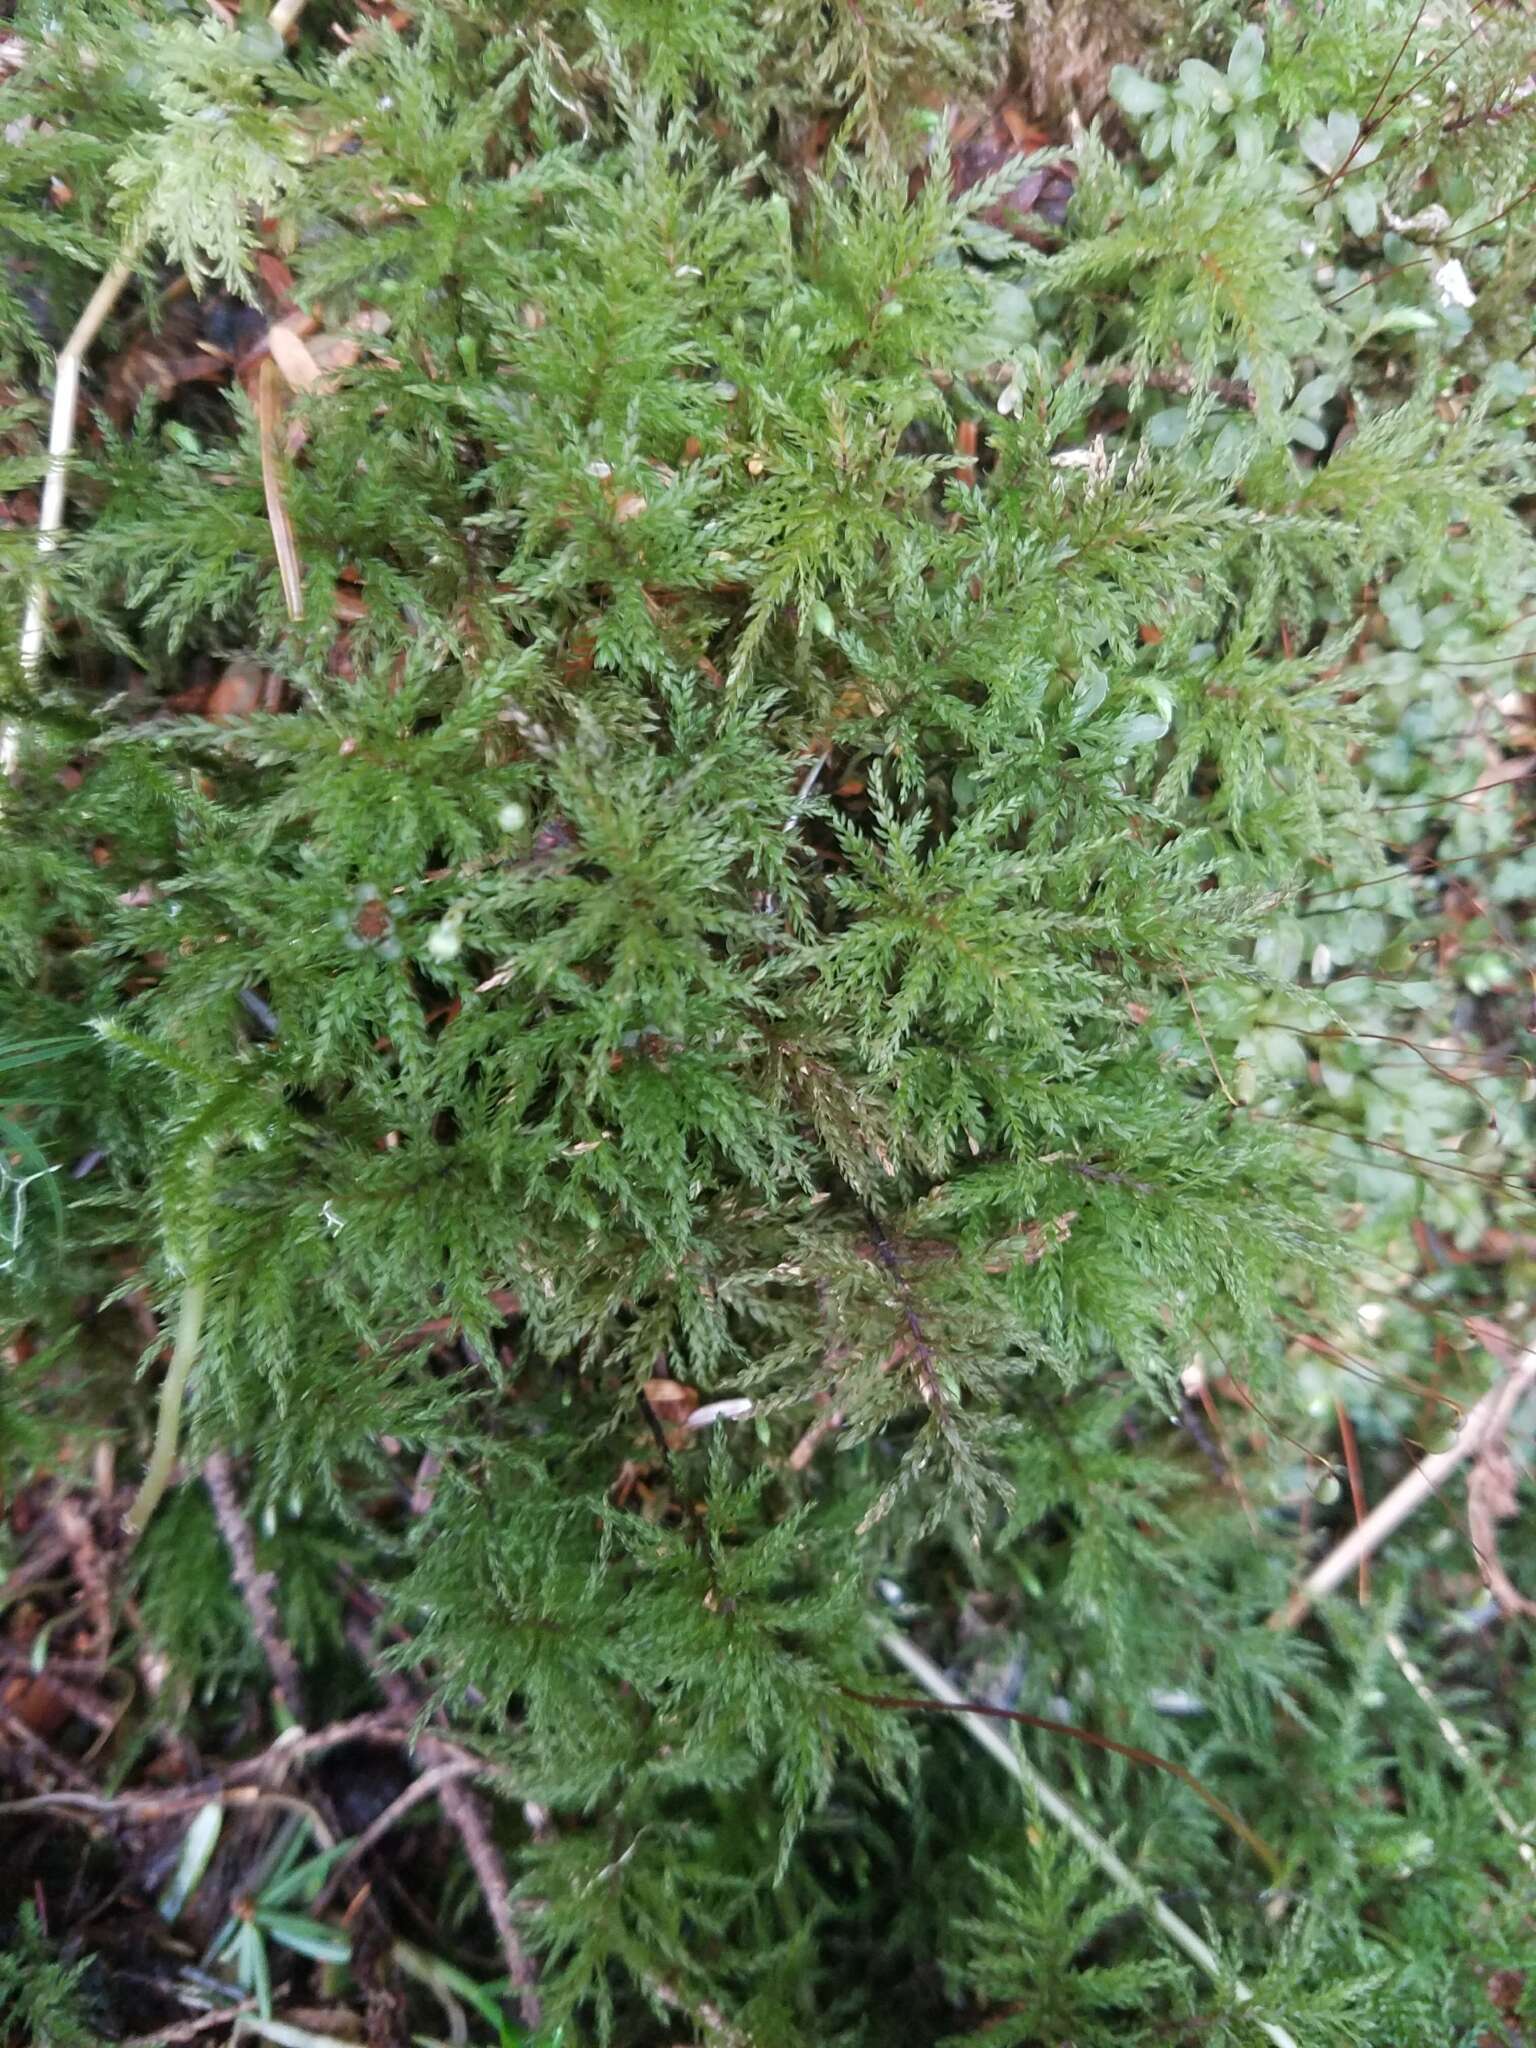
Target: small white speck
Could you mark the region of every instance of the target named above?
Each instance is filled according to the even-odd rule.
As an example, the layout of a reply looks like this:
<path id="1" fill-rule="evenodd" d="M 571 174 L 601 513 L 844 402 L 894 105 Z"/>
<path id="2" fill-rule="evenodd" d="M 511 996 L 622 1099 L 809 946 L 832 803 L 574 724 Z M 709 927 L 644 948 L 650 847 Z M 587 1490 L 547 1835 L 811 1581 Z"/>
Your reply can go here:
<path id="1" fill-rule="evenodd" d="M 719 1421 L 731 1421 L 746 1418 L 753 1414 L 755 1405 L 752 1399 L 745 1397 L 731 1397 L 703 1405 L 695 1410 L 687 1417 L 686 1426 L 691 1430 L 701 1430 Z"/>
<path id="2" fill-rule="evenodd" d="M 1476 303 L 1476 295 L 1471 286 L 1462 263 L 1458 259 L 1450 258 L 1434 272 L 1434 281 L 1444 304 L 1469 309 Z"/>

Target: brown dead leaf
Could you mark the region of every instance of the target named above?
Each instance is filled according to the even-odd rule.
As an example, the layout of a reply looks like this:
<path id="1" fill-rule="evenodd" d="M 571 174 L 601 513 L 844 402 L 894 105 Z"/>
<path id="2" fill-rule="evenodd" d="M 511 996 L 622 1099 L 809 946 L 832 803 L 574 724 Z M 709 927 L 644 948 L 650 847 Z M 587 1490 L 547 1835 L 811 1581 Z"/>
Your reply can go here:
<path id="1" fill-rule="evenodd" d="M 950 137 L 952 188 L 957 195 L 988 179 L 1022 154 L 1043 148 L 1049 139 L 1045 132 L 1026 120 L 1015 104 L 1007 103 L 979 123 L 968 121 Z M 1027 169 L 981 218 L 1015 238 L 1043 248 L 1054 244 L 1072 195 L 1076 172 L 1071 164 L 1059 163 Z"/>
<path id="2" fill-rule="evenodd" d="M 267 689 L 268 672 L 250 657 L 238 657 L 227 664 L 222 674 L 209 691 L 202 712 L 211 720 L 222 722 L 249 715 L 262 706 Z"/>
<path id="3" fill-rule="evenodd" d="M 320 373 L 317 387 L 323 391 L 334 387 L 337 373 L 356 364 L 362 355 L 362 343 L 351 333 L 318 333 L 310 343 L 310 353 Z"/>
<path id="4" fill-rule="evenodd" d="M 1490 2002 L 1496 2010 L 1511 2018 L 1517 2014 L 1525 1992 L 1526 1976 L 1524 1971 L 1514 1968 L 1503 1968 L 1489 1973 L 1485 1989 Z"/>
<path id="5" fill-rule="evenodd" d="M 1536 1603 L 1516 1588 L 1502 1562 L 1498 1541 L 1497 1524 L 1511 1519 L 1519 1512 L 1519 1473 L 1501 1430 L 1488 1436 L 1475 1453 L 1468 1485 L 1468 1529 L 1483 1580 L 1505 1617 L 1536 1618 Z"/>
<path id="6" fill-rule="evenodd" d="M 642 1395 L 659 1422 L 666 1424 L 682 1424 L 699 1405 L 699 1393 L 694 1387 L 667 1378 L 651 1378 L 641 1388 Z"/>
<path id="7" fill-rule="evenodd" d="M 1536 771 L 1536 755 L 1518 755 L 1500 759 L 1483 772 L 1469 796 L 1525 778 Z"/>
<path id="8" fill-rule="evenodd" d="M 0 1684 L 0 1703 L 34 1734 L 45 1738 L 56 1734 L 71 1718 L 71 1708 L 52 1681 L 44 1675 L 32 1677 L 15 1677 Z"/>
<path id="9" fill-rule="evenodd" d="M 108 369 L 102 406 L 117 427 L 126 427 L 147 397 L 164 404 L 185 383 L 219 381 L 227 374 L 228 364 L 194 344 L 185 350 L 166 345 L 160 336 L 131 344 L 119 352 Z"/>
<path id="10" fill-rule="evenodd" d="M 296 392 L 312 391 L 321 380 L 321 368 L 303 338 L 288 325 L 278 323 L 269 329 L 267 339 L 270 352 L 289 387 Z"/>
<path id="11" fill-rule="evenodd" d="M 294 286 L 293 274 L 287 264 L 272 251 L 263 249 L 257 252 L 254 258 L 254 268 L 273 300 L 285 305 L 291 302 Z"/>

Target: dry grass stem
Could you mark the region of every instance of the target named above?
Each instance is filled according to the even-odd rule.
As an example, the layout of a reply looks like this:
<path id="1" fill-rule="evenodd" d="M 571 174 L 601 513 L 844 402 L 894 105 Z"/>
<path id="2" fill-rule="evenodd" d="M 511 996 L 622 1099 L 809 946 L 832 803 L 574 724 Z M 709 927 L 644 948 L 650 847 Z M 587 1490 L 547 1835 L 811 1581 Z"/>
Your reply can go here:
<path id="1" fill-rule="evenodd" d="M 258 381 L 257 412 L 261 471 L 266 508 L 274 543 L 285 605 L 291 620 L 298 621 L 303 615 L 302 571 L 295 538 L 284 495 L 280 438 L 282 411 L 281 376 L 276 362 L 270 357 L 261 363 Z"/>
<path id="2" fill-rule="evenodd" d="M 1471 1456 L 1494 1430 L 1501 1429 L 1513 1406 L 1536 1381 L 1536 1350 L 1512 1345 L 1508 1337 L 1477 1320 L 1472 1333 L 1508 1363 L 1508 1369 L 1466 1415 L 1450 1446 L 1422 1460 L 1310 1574 L 1285 1605 L 1270 1617 L 1269 1627 L 1280 1630 L 1295 1626 L 1321 1598 L 1330 1593 L 1369 1556 Z"/>
<path id="3" fill-rule="evenodd" d="M 86 354 L 132 274 L 138 251 L 131 246 L 102 277 L 56 360 L 54 393 L 51 407 L 47 466 L 37 528 L 37 569 L 28 592 L 20 640 L 20 670 L 25 681 L 33 678 L 42 658 L 46 632 L 46 594 L 42 566 L 57 547 L 66 507 L 69 460 L 73 451 L 80 372 Z M 0 776 L 13 776 L 19 762 L 21 729 L 14 720 L 0 726 Z M 307 0 L 277 0 L 268 17 L 268 25 L 286 38 L 296 25 Z"/>
<path id="4" fill-rule="evenodd" d="M 1520 1856 L 1529 1868 L 1536 1869 L 1536 1851 L 1527 1838 L 1528 1830 L 1522 1828 L 1500 1799 L 1493 1785 L 1456 1725 L 1445 1714 L 1423 1674 L 1410 1657 L 1401 1639 L 1395 1631 L 1388 1631 L 1384 1639 L 1389 1653 L 1407 1682 L 1434 1719 L 1439 1733 L 1468 1776 L 1482 1788 L 1499 1823 L 1517 1841 Z"/>
<path id="5" fill-rule="evenodd" d="M 1217 1956 L 1200 1935 L 1175 1913 L 1132 1871 L 1090 1823 L 987 1720 L 966 1715 L 961 1720 L 966 1732 L 1039 1801 L 1040 1806 L 1076 1841 L 1113 1882 L 1149 1916 L 1167 1938 L 1215 1983 L 1231 1981 Z M 970 1704 L 922 1651 L 895 1629 L 882 1632 L 881 1645 L 936 1701 L 962 1708 Z M 1254 2026 L 1277 2048 L 1298 2048 L 1294 2037 L 1279 2023 L 1257 2018 Z M 1232 1986 L 1238 2001 L 1249 2004 L 1254 1994 L 1239 1981 Z"/>

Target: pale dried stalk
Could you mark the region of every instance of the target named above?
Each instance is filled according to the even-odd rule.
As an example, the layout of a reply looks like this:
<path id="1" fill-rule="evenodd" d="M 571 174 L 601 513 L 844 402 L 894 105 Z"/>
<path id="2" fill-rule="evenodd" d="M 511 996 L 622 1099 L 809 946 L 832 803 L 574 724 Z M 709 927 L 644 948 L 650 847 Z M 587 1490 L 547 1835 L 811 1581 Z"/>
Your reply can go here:
<path id="1" fill-rule="evenodd" d="M 50 418 L 48 461 L 37 528 L 38 571 L 28 592 L 20 643 L 20 664 L 24 679 L 31 680 L 40 662 L 44 646 L 46 603 L 41 564 L 56 550 L 65 512 L 68 463 L 72 452 L 80 371 L 85 354 L 132 274 L 134 251 L 129 251 L 102 278 L 56 360 L 55 388 Z M 0 739 L 0 768 L 7 776 L 14 770 L 19 746 L 19 727 L 8 722 Z"/>
<path id="2" fill-rule="evenodd" d="M 1288 1603 L 1269 1618 L 1270 1628 L 1289 1628 L 1371 1554 L 1459 1465 L 1490 1441 L 1500 1437 L 1520 1400 L 1536 1381 L 1536 1350 L 1514 1344 L 1498 1326 L 1472 1318 L 1467 1327 L 1507 1368 L 1466 1416 L 1449 1447 L 1419 1464 L 1312 1573 Z M 1499 1824 L 1516 1840 L 1522 1860 L 1536 1871 L 1536 1849 L 1502 1800 L 1457 1726 L 1444 1712 L 1428 1682 L 1395 1631 L 1386 1632 L 1385 1645 L 1407 1683 L 1432 1716 L 1441 1737 L 1467 1774 L 1483 1791 Z"/>
<path id="3" fill-rule="evenodd" d="M 1036 1798 L 1043 1809 L 1079 1844 L 1107 1876 L 1150 1917 L 1156 1926 L 1214 1982 L 1230 1984 L 1239 2003 L 1251 2003 L 1254 1994 L 1243 1982 L 1231 1980 L 1212 1949 L 1193 1928 L 1168 1908 L 1154 1890 L 1143 1882 L 1093 1827 L 987 1719 L 967 1713 L 960 1717 L 966 1732 Z M 881 1646 L 935 1699 L 954 1708 L 970 1704 L 931 1660 L 898 1630 L 882 1631 Z M 1295 2039 L 1281 2024 L 1255 2017 L 1254 2025 L 1277 2048 L 1298 2048 Z"/>
<path id="4" fill-rule="evenodd" d="M 1422 1672 L 1410 1657 L 1400 1637 L 1393 1631 L 1388 1631 L 1384 1638 L 1387 1649 L 1407 1682 L 1434 1719 L 1439 1733 L 1466 1773 L 1483 1791 L 1499 1823 L 1516 1840 L 1522 1860 L 1532 1869 L 1536 1869 L 1536 1850 L 1527 1838 L 1527 1834 L 1501 1800 L 1492 1782 L 1471 1750 L 1460 1730 L 1444 1712 Z"/>
<path id="5" fill-rule="evenodd" d="M 155 1436 L 151 1456 L 142 1484 L 125 1518 L 124 1529 L 131 1539 L 142 1535 L 173 1476 L 179 1449 L 181 1415 L 189 1379 L 200 1352 L 202 1327 L 207 1298 L 207 1279 L 203 1274 L 193 1274 L 183 1288 L 172 1354 L 159 1396 Z"/>
<path id="6" fill-rule="evenodd" d="M 303 617 L 303 600 L 301 565 L 283 491 L 281 450 L 279 444 L 281 417 L 281 392 L 278 366 L 270 357 L 261 364 L 258 380 L 257 411 L 260 462 L 265 502 L 277 558 L 281 586 L 288 615 L 295 622 Z"/>
<path id="7" fill-rule="evenodd" d="M 20 640 L 20 666 L 23 679 L 30 682 L 40 664 L 45 643 L 46 605 L 43 565 L 57 547 L 66 509 L 68 466 L 73 450 L 80 371 L 86 354 L 132 274 L 139 249 L 131 246 L 102 277 L 56 360 L 54 394 L 50 414 L 48 461 L 37 528 L 37 571 L 28 591 Z M 0 777 L 12 777 L 19 763 L 21 732 L 18 722 L 8 720 L 0 729 Z M 268 17 L 268 25 L 286 38 L 301 16 L 307 0 L 277 0 Z"/>
<path id="8" fill-rule="evenodd" d="M 1368 1557 L 1472 1455 L 1495 1427 L 1501 1427 L 1518 1401 L 1536 1381 L 1536 1350 L 1524 1347 L 1509 1352 L 1517 1360 L 1467 1413 L 1450 1446 L 1422 1460 L 1307 1577 L 1285 1605 L 1271 1616 L 1268 1625 L 1275 1630 L 1288 1629 L 1300 1621 L 1317 1601 L 1327 1595 L 1354 1570 L 1362 1558 Z"/>

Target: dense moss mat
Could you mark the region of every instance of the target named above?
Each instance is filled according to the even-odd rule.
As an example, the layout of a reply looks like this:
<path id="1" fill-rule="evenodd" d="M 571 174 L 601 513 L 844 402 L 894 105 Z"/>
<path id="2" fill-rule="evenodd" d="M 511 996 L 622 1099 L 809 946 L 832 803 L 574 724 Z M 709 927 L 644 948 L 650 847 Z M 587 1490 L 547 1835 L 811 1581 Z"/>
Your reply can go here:
<path id="1" fill-rule="evenodd" d="M 1078 13 L 967 3 L 311 6 L 292 40 L 230 7 L 20 1 L 8 26 L 1 308 L 13 778 L 0 814 L 5 1313 L 7 1837 L 0 2031 L 59 2042 L 177 2026 L 226 1988 L 264 2038 L 783 2043 L 1517 2042 L 1534 1931 L 1515 1824 L 1534 1811 L 1518 1586 L 1536 1584 L 1529 1534 L 1500 1516 L 1529 1425 L 1449 1489 L 1392 1537 L 1363 1611 L 1337 1597 L 1298 1627 L 1265 1626 L 1309 1564 L 1520 1360 L 1529 1232 L 1529 813 L 1530 25 L 1515 8 L 1186 9 L 1113 44 L 1069 112 L 1039 81 Z M 880 1643 L 894 1624 L 987 1702 L 1110 1740 L 1021 1735 L 1033 1763 L 1115 1841 L 1133 1882 L 1069 1842 L 953 1720 L 909 1709 Z M 121 253 L 132 278 L 89 355 L 41 664 L 20 662 L 53 348 Z M 1158 1896 L 1212 1948 L 1204 1970 L 1146 1912 Z"/>

